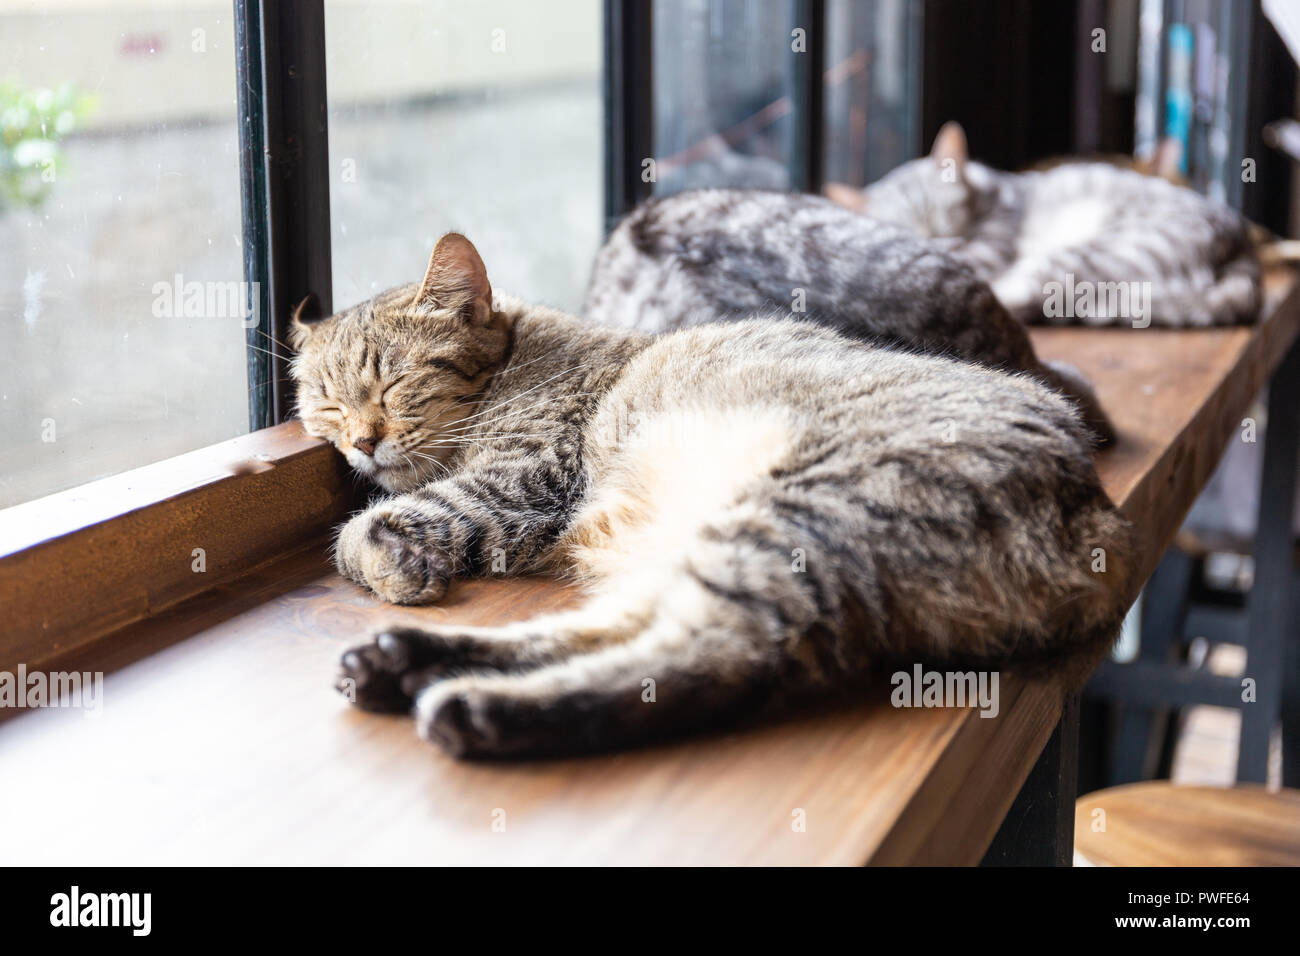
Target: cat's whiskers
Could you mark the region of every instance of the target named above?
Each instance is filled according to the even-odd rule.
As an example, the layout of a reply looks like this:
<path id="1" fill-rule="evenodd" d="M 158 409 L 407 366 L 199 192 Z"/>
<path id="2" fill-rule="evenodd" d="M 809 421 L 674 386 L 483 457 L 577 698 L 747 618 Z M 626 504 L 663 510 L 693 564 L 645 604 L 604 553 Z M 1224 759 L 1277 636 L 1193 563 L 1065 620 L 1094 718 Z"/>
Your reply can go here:
<path id="1" fill-rule="evenodd" d="M 439 459 L 433 456 L 424 454 L 413 449 L 408 449 L 408 454 L 430 462 L 442 471 L 441 472 L 444 476 L 452 474 L 449 466 Z"/>
<path id="2" fill-rule="evenodd" d="M 470 432 L 477 428 L 489 426 L 493 423 L 489 422 L 477 422 L 457 428 L 448 428 L 443 434 L 455 435 Z M 506 415 L 521 415 L 534 408 L 551 403 L 553 399 L 548 397 L 521 408 L 510 410 Z M 574 398 L 586 397 L 597 393 L 588 391 L 575 393 L 565 397 Z"/>
<path id="3" fill-rule="evenodd" d="M 498 378 L 530 366 L 538 362 L 551 358 L 550 354 L 544 354 L 534 359 L 514 365 L 510 366 L 493 376 Z"/>
<path id="4" fill-rule="evenodd" d="M 273 343 L 283 349 L 286 356 L 294 351 L 290 346 L 264 330 L 260 328 L 253 329 L 268 339 Z"/>
<path id="5" fill-rule="evenodd" d="M 249 386 L 248 391 L 268 385 L 272 383 L 279 383 L 292 380 L 292 376 L 287 375 L 278 377 L 254 384 Z M 295 399 L 295 409 L 297 409 L 297 404 Z"/>
<path id="6" fill-rule="evenodd" d="M 527 433 L 494 433 L 481 436 L 467 437 L 450 436 L 444 439 L 439 439 L 436 444 L 463 446 L 478 444 L 484 444 L 492 441 L 508 439 L 516 439 L 536 437 Z"/>
<path id="7" fill-rule="evenodd" d="M 481 410 L 469 416 L 446 423 L 449 426 L 471 421 L 524 397 L 563 376 L 572 372 L 588 368 L 590 363 L 582 363 L 562 371 L 523 391 L 489 407 Z"/>
<path id="8" fill-rule="evenodd" d="M 288 356 L 283 353 L 275 352 L 251 343 L 246 343 L 246 347 L 253 350 L 261 352 L 274 358 L 287 358 Z"/>

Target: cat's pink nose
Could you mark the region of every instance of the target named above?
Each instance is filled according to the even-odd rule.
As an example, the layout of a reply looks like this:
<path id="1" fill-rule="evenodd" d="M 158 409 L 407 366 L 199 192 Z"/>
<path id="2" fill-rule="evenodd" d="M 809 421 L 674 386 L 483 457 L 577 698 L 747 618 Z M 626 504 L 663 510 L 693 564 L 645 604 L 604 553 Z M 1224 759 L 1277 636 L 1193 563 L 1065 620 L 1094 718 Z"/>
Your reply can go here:
<path id="1" fill-rule="evenodd" d="M 364 454 L 368 456 L 373 456 L 376 448 L 377 440 L 375 437 L 365 437 L 354 440 L 354 445 Z"/>

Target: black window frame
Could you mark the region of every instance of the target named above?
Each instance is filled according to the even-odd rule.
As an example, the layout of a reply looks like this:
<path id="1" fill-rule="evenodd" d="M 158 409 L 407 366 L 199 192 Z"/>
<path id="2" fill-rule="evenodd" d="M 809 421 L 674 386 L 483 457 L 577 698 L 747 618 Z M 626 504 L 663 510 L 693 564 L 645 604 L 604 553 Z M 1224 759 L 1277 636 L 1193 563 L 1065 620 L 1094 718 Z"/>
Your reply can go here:
<path id="1" fill-rule="evenodd" d="M 324 0 L 294 2 L 235 0 L 235 20 L 245 278 L 256 300 L 258 324 L 248 329 L 249 417 L 251 431 L 277 424 L 291 416 L 294 401 L 288 378 L 288 329 L 296 306 L 306 301 L 306 314 L 325 315 L 332 313 L 332 278 Z"/>

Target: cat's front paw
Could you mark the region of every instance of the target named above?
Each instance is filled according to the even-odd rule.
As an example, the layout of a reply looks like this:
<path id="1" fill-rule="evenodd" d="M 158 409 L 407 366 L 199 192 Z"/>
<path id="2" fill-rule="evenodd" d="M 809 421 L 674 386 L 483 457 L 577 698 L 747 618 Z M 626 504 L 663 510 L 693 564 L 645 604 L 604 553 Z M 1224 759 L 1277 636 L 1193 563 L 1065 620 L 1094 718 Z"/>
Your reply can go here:
<path id="1" fill-rule="evenodd" d="M 382 599 L 395 604 L 426 604 L 440 599 L 446 592 L 452 576 L 451 562 L 440 551 L 417 539 L 410 530 L 403 527 L 400 514 L 378 506 L 353 517 L 340 532 L 337 548 L 337 563 L 341 573 L 372 591 Z"/>
<path id="2" fill-rule="evenodd" d="M 335 686 L 351 702 L 364 709 L 382 712 L 409 712 L 414 700 L 421 690 L 443 675 L 436 646 L 420 631 L 395 629 L 380 633 L 370 643 L 356 647 L 344 653 L 340 664 L 341 672 Z"/>

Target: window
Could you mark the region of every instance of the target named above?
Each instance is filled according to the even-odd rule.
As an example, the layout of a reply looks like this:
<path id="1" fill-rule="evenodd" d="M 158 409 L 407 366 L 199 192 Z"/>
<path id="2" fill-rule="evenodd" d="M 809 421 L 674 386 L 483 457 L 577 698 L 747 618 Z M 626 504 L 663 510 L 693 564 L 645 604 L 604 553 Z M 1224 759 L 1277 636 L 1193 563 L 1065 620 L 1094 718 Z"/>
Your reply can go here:
<path id="1" fill-rule="evenodd" d="M 751 3 L 740 0 L 657 0 L 654 9 L 654 67 L 656 194 L 671 194 L 689 188 L 722 185 L 785 189 L 791 184 L 787 165 L 792 151 L 793 109 L 788 90 L 792 52 L 791 4 Z"/>
<path id="2" fill-rule="evenodd" d="M 812 11 L 817 4 L 753 3 L 742 0 L 657 0 L 654 7 L 655 194 L 666 195 L 690 188 L 721 185 L 778 189 L 796 188 L 807 145 L 800 141 L 799 112 L 819 109 L 800 93 L 801 68 L 820 68 L 823 91 L 822 168 L 816 178 L 865 185 L 917 152 L 920 6 L 903 0 L 834 0 L 824 4 L 824 20 L 816 21 Z M 827 46 L 811 67 L 802 62 L 823 42 Z"/>
<path id="3" fill-rule="evenodd" d="M 963 0 L 457 0 L 209 4 L 131 0 L 111 5 L 54 0 L 6 6 L 0 33 L 0 313 L 10 336 L 0 358 L 0 508 L 241 434 L 292 412 L 283 359 L 266 356 L 292 305 L 314 290 L 341 309 L 420 275 L 437 236 L 451 229 L 469 234 L 490 264 L 494 286 L 569 310 L 577 309 L 603 229 L 640 197 L 708 185 L 814 188 L 824 179 L 863 185 L 923 149 L 944 119 L 963 120 L 982 159 L 1007 168 L 1083 148 L 1129 152 L 1133 115 L 1093 122 L 1139 85 L 1136 128 L 1142 141 L 1182 123 L 1191 178 L 1201 188 L 1261 203 L 1274 193 L 1245 191 L 1227 160 L 1246 134 L 1280 115 L 1235 66 L 1255 49 L 1259 14 L 1223 4 L 1188 12 L 1169 0 L 1128 0 L 1106 5 L 1114 41 L 1132 69 L 1104 72 L 1075 42 L 1075 14 L 1047 3 L 966 4 Z M 319 148 L 294 150 L 293 124 L 317 124 Z M 277 207 L 288 165 L 309 169 Z M 326 103 L 327 132 L 303 98 Z M 1076 133 L 1087 125 L 1107 134 L 1085 142 Z"/>
<path id="4" fill-rule="evenodd" d="M 831 0 L 826 5 L 825 118 L 825 180 L 863 186 L 878 179 L 893 168 L 916 155 L 920 144 L 920 50 L 922 6 L 903 0 Z"/>
<path id="5" fill-rule="evenodd" d="M 0 298 L 11 345 L 0 354 L 0 508 L 240 435 L 289 413 L 291 389 L 269 333 L 283 326 L 286 301 L 317 288 L 341 309 L 420 275 L 439 234 L 454 229 L 470 235 L 491 265 L 494 286 L 576 311 L 602 234 L 609 76 L 602 59 L 612 5 L 601 0 L 377 3 L 343 0 L 273 10 L 240 0 L 230 7 L 132 2 L 88 8 L 63 1 L 1 12 L 3 143 L 0 165 Z M 654 51 L 652 140 L 635 158 L 656 157 L 659 193 L 713 183 L 791 188 L 809 136 L 801 111 L 795 21 L 814 9 L 837 29 L 824 56 L 826 175 L 859 183 L 912 152 L 915 129 L 914 5 L 898 1 L 754 4 L 732 0 L 655 0 L 641 21 Z M 328 156 L 293 157 L 275 124 L 301 121 L 303 96 L 328 97 Z M 319 40 L 323 8 L 325 71 L 296 68 Z M 287 160 L 324 171 L 303 173 L 290 188 L 276 179 Z M 331 247 L 304 264 L 285 249 L 323 248 Z M 270 193 L 292 188 L 281 207 Z M 824 40 L 818 26 L 802 45 Z"/>
<path id="6" fill-rule="evenodd" d="M 235 117 L 234 38 L 231 9 L 221 6 L 51 3 L 8 6 L 0 12 L 0 302 L 6 345 L 0 352 L 0 508 L 242 434 L 248 427 L 238 145 Z"/>
<path id="7" fill-rule="evenodd" d="M 453 230 L 469 235 L 488 263 L 493 286 L 572 311 L 579 307 L 592 260 L 601 240 L 601 6 L 599 0 L 505 0 L 379 5 L 346 0 L 325 3 L 329 125 L 334 307 L 344 308 L 395 285 L 419 281 L 438 235 Z"/>

